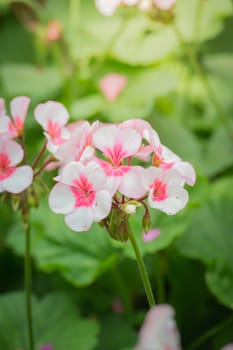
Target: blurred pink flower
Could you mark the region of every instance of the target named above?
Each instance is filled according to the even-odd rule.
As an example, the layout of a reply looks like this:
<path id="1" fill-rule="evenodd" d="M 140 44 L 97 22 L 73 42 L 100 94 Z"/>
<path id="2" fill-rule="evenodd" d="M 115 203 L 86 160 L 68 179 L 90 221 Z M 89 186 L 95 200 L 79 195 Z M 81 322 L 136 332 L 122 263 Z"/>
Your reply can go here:
<path id="1" fill-rule="evenodd" d="M 175 312 L 173 308 L 169 305 L 158 305 L 154 307 L 147 313 L 146 318 L 140 330 L 138 342 L 134 350 L 181 350 L 180 339 L 179 333 L 177 329 L 176 323 L 174 317 Z"/>
<path id="2" fill-rule="evenodd" d="M 114 313 L 122 313 L 124 311 L 124 307 L 120 299 L 119 298 L 115 298 L 112 302 L 112 308 Z"/>
<path id="3" fill-rule="evenodd" d="M 47 28 L 47 39 L 49 42 L 56 41 L 60 39 L 62 34 L 62 28 L 61 23 L 57 20 L 53 20 L 49 22 Z"/>
<path id="4" fill-rule="evenodd" d="M 100 88 L 103 94 L 109 102 L 110 101 L 115 101 L 121 92 L 125 87 L 127 83 L 127 77 L 123 75 L 114 73 L 109 73 L 111 74 L 107 74 L 105 77 L 104 76 L 100 82 Z"/>
<path id="5" fill-rule="evenodd" d="M 143 241 L 145 242 L 149 242 L 153 240 L 159 236 L 161 232 L 162 231 L 158 228 L 157 228 L 155 229 L 154 229 L 146 233 L 144 231 L 143 236 Z"/>
<path id="6" fill-rule="evenodd" d="M 47 344 L 43 345 L 40 349 L 41 350 L 53 350 L 54 348 L 52 344 Z"/>

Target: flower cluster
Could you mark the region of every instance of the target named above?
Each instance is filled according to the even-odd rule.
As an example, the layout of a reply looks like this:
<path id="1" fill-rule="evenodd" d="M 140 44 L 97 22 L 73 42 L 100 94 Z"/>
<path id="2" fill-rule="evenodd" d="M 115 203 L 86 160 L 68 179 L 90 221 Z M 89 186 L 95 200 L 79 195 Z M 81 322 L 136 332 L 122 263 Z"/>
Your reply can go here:
<path id="1" fill-rule="evenodd" d="M 21 139 L 23 134 L 24 127 L 24 123 L 30 100 L 28 97 L 19 96 L 12 100 L 10 106 L 11 118 L 6 114 L 5 103 L 3 99 L 0 99 L 0 193 L 5 192 L 16 194 L 23 192 L 28 187 L 31 185 L 33 177 L 33 172 L 31 167 L 27 165 L 17 166 L 24 159 L 24 151 L 22 146 L 13 139 L 17 138 Z"/>
<path id="2" fill-rule="evenodd" d="M 160 210 L 170 215 L 175 214 L 188 203 L 188 193 L 184 187 L 185 183 L 191 185 L 195 184 L 195 171 L 189 163 L 183 161 L 174 153 L 162 144 L 157 133 L 148 122 L 140 119 L 133 119 L 117 124 L 103 124 L 97 121 L 91 125 L 88 121 L 81 121 L 67 126 L 68 114 L 65 108 L 57 102 L 50 101 L 35 107 L 35 118 L 43 128 L 47 141 L 47 148 L 53 155 L 59 167 L 59 175 L 54 179 L 58 182 L 53 188 L 49 197 L 49 205 L 54 212 L 65 215 L 65 222 L 73 231 L 85 231 L 89 229 L 93 222 L 102 222 L 110 233 L 127 231 L 127 219 L 129 215 L 135 213 L 136 208 L 143 205 L 145 209 L 145 220 L 149 215 L 146 198 L 150 207 Z M 124 234 L 116 239 L 126 240 Z"/>
<path id="3" fill-rule="evenodd" d="M 109 16 L 113 15 L 117 8 L 121 6 L 130 7 L 136 7 L 143 11 L 149 12 L 154 9 L 156 9 L 162 11 L 167 11 L 171 9 L 174 5 L 176 2 L 176 0 L 96 0 L 96 6 L 99 11 L 105 16 Z"/>

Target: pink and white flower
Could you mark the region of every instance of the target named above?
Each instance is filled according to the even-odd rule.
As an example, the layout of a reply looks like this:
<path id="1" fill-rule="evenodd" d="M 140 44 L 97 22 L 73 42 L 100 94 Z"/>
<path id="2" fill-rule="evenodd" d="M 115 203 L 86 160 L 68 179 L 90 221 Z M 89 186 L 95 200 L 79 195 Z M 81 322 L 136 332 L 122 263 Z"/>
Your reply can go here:
<path id="1" fill-rule="evenodd" d="M 118 190 L 124 194 L 124 190 L 128 183 L 128 178 L 126 184 L 125 180 L 125 174 L 127 174 L 130 170 L 133 177 L 134 169 L 137 177 L 139 167 L 132 167 L 128 164 L 124 165 L 123 162 L 124 160 L 128 160 L 139 150 L 141 143 L 141 137 L 138 132 L 131 128 L 121 128 L 116 125 L 110 125 L 106 126 L 103 126 L 99 128 L 94 132 L 93 137 L 93 142 L 94 146 L 102 152 L 107 161 L 96 159 L 104 170 L 108 180 L 108 185 L 111 192 L 113 194 Z"/>
<path id="2" fill-rule="evenodd" d="M 154 153 L 153 157 L 152 162 L 153 165 L 160 168 L 164 170 L 170 169 L 174 169 L 178 171 L 183 177 L 186 183 L 192 186 L 195 184 L 196 178 L 196 174 L 194 169 L 190 163 L 181 160 L 181 158 L 177 156 L 177 155 L 164 145 L 159 145 L 161 146 L 154 146 Z"/>
<path id="3" fill-rule="evenodd" d="M 42 127 L 45 135 L 47 139 L 47 148 L 51 153 L 55 153 L 59 146 L 67 140 L 70 136 L 69 132 L 65 126 L 69 118 L 68 112 L 64 106 L 60 103 L 52 101 L 45 102 L 47 103 L 37 105 L 35 112 L 35 118 Z"/>
<path id="4" fill-rule="evenodd" d="M 152 153 L 154 148 L 160 146 L 161 144 L 160 139 L 157 133 L 151 126 L 147 121 L 140 119 L 131 119 L 121 123 L 120 126 L 121 127 L 125 128 L 126 127 L 132 128 L 137 131 L 145 142 L 142 141 L 142 143 L 139 150 L 134 156 L 135 157 L 146 162 L 148 162 L 150 158 L 151 153 Z"/>
<path id="5" fill-rule="evenodd" d="M 10 140 L 3 141 L 0 137 L 0 193 L 6 191 L 15 194 L 19 193 L 23 191 L 31 185 L 33 177 L 33 172 L 31 167 L 26 165 L 21 166 L 17 167 L 16 165 L 22 161 L 23 157 L 23 150 L 21 146 L 14 141 Z"/>
<path id="6" fill-rule="evenodd" d="M 100 82 L 100 88 L 103 94 L 109 102 L 115 101 L 125 87 L 127 83 L 127 77 L 123 75 L 114 73 L 110 73 L 103 77 Z"/>
<path id="7" fill-rule="evenodd" d="M 30 98 L 25 96 L 19 96 L 15 98 L 10 102 L 10 110 L 12 118 L 11 120 L 10 117 L 6 115 L 5 108 L 3 102 L 1 103 L 3 107 L 0 107 L 0 115 L 1 119 L 0 128 L 0 135 L 5 139 L 11 139 L 23 135 L 24 125 L 30 101 Z"/>
<path id="8" fill-rule="evenodd" d="M 148 202 L 151 207 L 162 211 L 168 214 L 168 215 L 172 215 L 184 208 L 188 201 L 188 192 L 183 188 L 184 182 L 182 175 L 177 171 L 173 169 L 164 170 L 154 167 L 150 167 L 142 172 L 141 178 L 142 184 L 147 192 L 149 190 Z"/>
<path id="9" fill-rule="evenodd" d="M 170 9 L 175 5 L 176 1 L 177 0 L 152 0 L 154 5 L 159 9 L 162 10 L 168 10 Z"/>
<path id="10" fill-rule="evenodd" d="M 134 350 L 181 350 L 180 337 L 176 324 L 174 317 L 175 312 L 173 308 L 169 305 L 158 305 L 154 307 L 147 313 L 146 318 L 141 329 L 140 330 L 138 342 Z"/>
<path id="11" fill-rule="evenodd" d="M 5 115 L 6 115 L 5 103 L 4 99 L 0 98 L 0 117 L 4 116 Z"/>
<path id="12" fill-rule="evenodd" d="M 71 131 L 72 129 L 71 133 L 70 138 L 59 147 L 55 153 L 55 157 L 60 161 L 65 164 L 71 161 L 79 161 L 84 162 L 88 161 L 92 159 L 94 155 L 94 149 L 93 145 L 92 136 L 95 130 L 99 128 L 99 123 L 97 122 L 91 125 L 88 121 L 84 121 L 77 124 L 75 128 L 69 126 L 68 127 Z"/>
<path id="13" fill-rule="evenodd" d="M 95 162 L 91 162 L 84 166 L 81 162 L 71 162 L 64 167 L 59 179 L 59 183 L 55 185 L 50 194 L 49 199 L 49 204 L 54 213 L 65 214 L 65 222 L 70 229 L 79 232 L 89 230 L 93 222 L 98 222 L 107 217 L 111 209 L 112 198 L 105 186 L 106 180 L 106 175 L 100 166 Z"/>

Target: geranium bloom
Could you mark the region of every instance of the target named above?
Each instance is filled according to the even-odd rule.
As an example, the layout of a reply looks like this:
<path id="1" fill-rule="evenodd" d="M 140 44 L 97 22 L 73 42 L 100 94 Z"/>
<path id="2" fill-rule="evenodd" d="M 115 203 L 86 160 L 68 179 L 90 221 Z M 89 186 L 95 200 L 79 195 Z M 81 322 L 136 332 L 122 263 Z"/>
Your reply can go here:
<path id="1" fill-rule="evenodd" d="M 105 77 L 104 76 L 100 82 L 100 88 L 103 94 L 109 102 L 110 101 L 115 101 L 121 92 L 125 87 L 127 83 L 127 77 L 124 76 L 124 75 L 113 73 L 109 74 L 108 73 Z"/>
<path id="2" fill-rule="evenodd" d="M 69 118 L 68 112 L 64 106 L 60 103 L 52 101 L 45 102 L 47 103 L 37 105 L 35 112 L 35 118 L 42 127 L 45 135 L 47 139 L 47 148 L 50 152 L 55 153 L 58 148 L 63 142 L 69 138 L 70 134 L 68 130 L 64 127 L 67 122 Z"/>
<path id="3" fill-rule="evenodd" d="M 163 10 L 168 10 L 172 8 L 176 2 L 176 0 L 152 0 L 154 4 L 158 9 Z"/>
<path id="4" fill-rule="evenodd" d="M 154 146 L 154 153 L 153 157 L 152 162 L 153 165 L 160 168 L 164 170 L 169 169 L 174 169 L 178 171 L 183 177 L 186 183 L 192 186 L 193 186 L 196 180 L 196 176 L 195 171 L 191 164 L 187 162 L 182 161 L 180 157 L 179 157 L 173 152 L 170 149 L 163 145 L 159 145 L 161 146 Z"/>
<path id="5" fill-rule="evenodd" d="M 113 195 L 117 189 L 123 194 L 128 184 L 125 180 L 125 175 L 130 171 L 130 173 L 133 177 L 138 171 L 139 167 L 132 167 L 129 165 L 124 165 L 123 161 L 128 158 L 128 159 L 132 156 L 139 150 L 141 143 L 141 138 L 140 134 L 131 128 L 121 128 L 116 125 L 110 125 L 106 126 L 103 126 L 99 128 L 94 132 L 93 137 L 93 142 L 94 146 L 102 152 L 107 161 L 97 159 L 103 168 L 107 176 L 108 180 L 108 185 Z"/>
<path id="6" fill-rule="evenodd" d="M 176 323 L 174 317 L 174 312 L 173 308 L 169 305 L 157 305 L 148 312 L 146 318 L 142 327 L 139 334 L 139 339 L 137 344 L 134 350 L 181 350 L 180 339 L 179 333 L 177 329 Z"/>
<path id="7" fill-rule="evenodd" d="M 17 167 L 15 166 L 22 161 L 23 157 L 23 150 L 21 146 L 14 141 L 10 140 L 5 141 L 0 138 L 0 192 L 6 191 L 14 194 L 19 193 L 23 191 L 31 185 L 33 177 L 33 172 L 30 166 L 25 165 Z"/>
<path id="8" fill-rule="evenodd" d="M 97 162 L 91 162 L 84 166 L 81 162 L 71 162 L 66 166 L 65 166 L 60 176 L 58 177 L 59 183 L 55 185 L 50 194 L 49 199 L 49 204 L 52 210 L 56 213 L 65 214 L 65 222 L 72 230 L 80 232 L 80 231 L 88 231 L 93 222 L 98 222 L 105 218 L 110 213 L 112 200 L 110 193 L 105 189 L 106 177 L 104 172 Z"/>
<path id="9" fill-rule="evenodd" d="M 30 98 L 29 98 L 25 96 L 18 96 L 11 101 L 10 106 L 10 110 L 12 118 L 11 120 L 5 113 L 5 110 L 3 102 L 1 103 L 2 107 L 0 107 L 0 114 L 1 118 L 0 129 L 0 135 L 4 137 L 4 139 L 9 139 L 17 137 L 22 135 L 23 134 L 24 124 L 28 109 L 30 101 Z"/>
<path id="10" fill-rule="evenodd" d="M 184 208 L 188 201 L 188 192 L 183 188 L 184 182 L 182 175 L 177 171 L 173 169 L 164 170 L 154 167 L 150 167 L 144 170 L 141 175 L 142 183 L 146 191 L 149 191 L 148 202 L 151 207 L 158 209 L 170 215 L 172 215 L 176 213 L 180 210 Z"/>
<path id="11" fill-rule="evenodd" d="M 90 160 L 94 155 L 94 149 L 92 145 L 92 135 L 95 130 L 99 127 L 98 121 L 91 126 L 89 122 L 85 121 L 83 122 L 79 122 L 78 126 L 74 127 L 68 125 L 69 130 L 73 130 L 71 132 L 70 139 L 63 143 L 57 150 L 54 156 L 59 160 L 64 163 L 71 161 L 80 161 L 85 162 L 83 161 Z"/>
<path id="12" fill-rule="evenodd" d="M 221 350 L 233 350 L 233 343 L 229 344 L 228 344 L 224 346 Z"/>

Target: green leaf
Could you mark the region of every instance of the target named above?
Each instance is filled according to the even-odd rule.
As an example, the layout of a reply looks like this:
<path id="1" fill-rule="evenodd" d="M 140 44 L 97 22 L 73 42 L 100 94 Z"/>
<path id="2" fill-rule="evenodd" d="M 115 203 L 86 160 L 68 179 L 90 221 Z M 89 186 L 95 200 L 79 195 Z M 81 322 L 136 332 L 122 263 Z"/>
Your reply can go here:
<path id="1" fill-rule="evenodd" d="M 207 283 L 210 290 L 218 299 L 222 303 L 232 308 L 233 308 L 233 292 L 232 288 L 233 274 L 233 257 L 232 253 L 233 247 L 233 237 L 232 232 L 233 222 L 233 218 L 232 214 L 233 210 L 233 192 L 232 187 L 229 187 L 227 195 L 215 197 L 196 211 L 193 221 L 188 228 L 186 233 L 181 239 L 179 243 L 180 252 L 189 257 L 200 260 L 206 265 L 207 271 L 206 275 L 207 279 Z"/>
<path id="2" fill-rule="evenodd" d="M 103 109 L 104 103 L 105 105 L 104 97 L 98 94 L 87 96 L 80 98 L 71 105 L 71 114 L 73 118 L 81 119 L 85 119 L 89 118 L 98 113 Z"/>
<path id="3" fill-rule="evenodd" d="M 57 93 L 61 87 L 62 83 L 61 77 L 56 69 L 52 67 L 45 67 L 41 68 L 31 64 L 9 63 L 10 64 L 5 63 L 0 68 L 0 78 L 2 81 L 2 88 L 4 92 L 8 97 L 13 97 L 17 95 L 27 95 L 35 97 L 36 101 L 47 99 Z"/>
<path id="4" fill-rule="evenodd" d="M 42 202 L 39 209 L 32 210 L 31 221 L 32 219 L 32 253 L 39 268 L 46 272 L 59 271 L 68 281 L 77 286 L 86 286 L 92 283 L 103 273 L 112 267 L 115 261 L 117 254 L 112 248 L 110 240 L 106 231 L 95 223 L 88 232 L 79 233 L 73 232 L 64 224 L 64 217 L 52 213 L 46 202 Z M 8 243 L 18 255 L 24 255 L 24 234 L 20 222 L 11 229 L 8 239 Z"/>
<path id="5" fill-rule="evenodd" d="M 217 0 L 206 1 L 198 0 L 179 0 L 176 5 L 175 12 L 176 13 L 175 20 L 177 26 L 185 39 L 189 41 L 201 41 L 209 39 L 215 36 L 222 30 L 223 26 L 223 18 L 227 16 L 232 16 L 233 8 L 231 0 L 223 0 L 220 2 Z"/>
<path id="6" fill-rule="evenodd" d="M 217 174 L 224 170 L 233 165 L 233 149 L 232 140 L 224 128 L 217 128 L 214 132 L 206 146 L 206 151 L 205 156 L 203 160 L 203 167 L 204 173 L 208 176 L 212 176 Z"/>
<path id="7" fill-rule="evenodd" d="M 52 344 L 55 350 L 61 350 L 67 349 L 71 350 L 93 350 L 97 342 L 97 337 L 99 330 L 98 324 L 95 320 L 85 319 L 81 318 L 77 310 L 76 305 L 71 302 L 70 298 L 60 294 L 52 294 L 39 301 L 35 296 L 32 300 L 33 304 L 34 336 L 35 334 L 35 349 L 39 350 L 42 345 L 47 344 Z M 20 292 L 4 294 L 0 296 L 0 349 L 9 350 L 22 348 L 24 349 L 28 348 L 27 327 L 25 298 L 25 294 Z"/>

